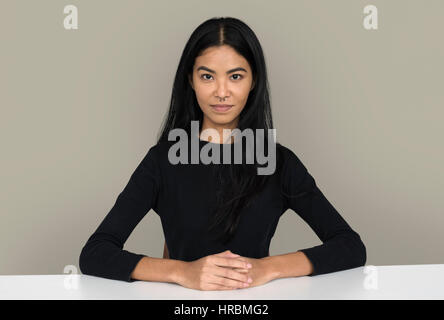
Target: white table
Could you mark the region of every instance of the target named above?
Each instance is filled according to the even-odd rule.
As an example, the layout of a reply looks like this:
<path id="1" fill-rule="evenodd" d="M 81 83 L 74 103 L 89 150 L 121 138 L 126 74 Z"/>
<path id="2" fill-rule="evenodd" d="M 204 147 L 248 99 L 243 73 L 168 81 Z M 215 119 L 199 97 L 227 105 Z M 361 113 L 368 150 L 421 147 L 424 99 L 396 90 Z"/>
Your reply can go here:
<path id="1" fill-rule="evenodd" d="M 310 277 L 306 276 L 292 278 L 276 279 L 264 285 L 250 288 L 226 291 L 204 291 L 189 289 L 173 283 L 138 281 L 131 283 L 78 274 L 44 275 L 0 275 L 0 299 L 6 300 L 11 299 L 49 299 L 64 300 L 91 299 L 112 300 L 117 299 L 192 300 L 196 299 L 203 300 L 211 299 L 232 300 L 274 300 L 278 299 L 289 300 L 326 300 L 337 299 L 341 300 L 352 299 L 364 300 L 375 299 L 444 299 L 444 264 L 427 264 L 419 265 L 365 266 L 338 272 Z"/>

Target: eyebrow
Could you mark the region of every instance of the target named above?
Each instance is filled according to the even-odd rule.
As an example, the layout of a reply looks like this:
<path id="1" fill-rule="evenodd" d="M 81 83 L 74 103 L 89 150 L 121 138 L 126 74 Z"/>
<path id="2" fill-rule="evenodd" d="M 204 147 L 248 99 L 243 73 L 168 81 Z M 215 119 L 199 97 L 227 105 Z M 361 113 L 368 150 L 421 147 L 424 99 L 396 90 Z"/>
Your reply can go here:
<path id="1" fill-rule="evenodd" d="M 226 74 L 229 74 L 233 72 L 239 71 L 243 71 L 247 73 L 247 72 L 244 68 L 240 67 L 238 67 L 227 71 Z M 201 66 L 197 68 L 197 71 L 202 70 L 204 70 L 214 74 L 216 73 L 215 71 L 208 68 L 204 66 Z"/>

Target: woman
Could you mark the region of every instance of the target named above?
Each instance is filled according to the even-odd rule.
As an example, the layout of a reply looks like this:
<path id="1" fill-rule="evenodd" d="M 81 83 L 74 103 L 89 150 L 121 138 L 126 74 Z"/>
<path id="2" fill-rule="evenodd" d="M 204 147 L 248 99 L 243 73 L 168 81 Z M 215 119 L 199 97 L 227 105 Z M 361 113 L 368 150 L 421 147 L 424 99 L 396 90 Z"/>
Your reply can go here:
<path id="1" fill-rule="evenodd" d="M 257 286 L 278 278 L 323 274 L 363 266 L 366 260 L 366 249 L 358 234 L 352 229 L 324 196 L 299 158 L 288 148 L 276 143 L 276 168 L 272 174 L 259 175 L 256 169 L 261 166 L 255 157 L 254 162 L 207 164 L 186 162 L 171 164 L 173 142 L 169 137 L 172 130 L 179 129 L 184 131 L 191 145 L 196 138 L 199 152 L 208 147 L 221 147 L 220 158 L 236 145 L 236 139 L 224 136 L 224 129 L 250 130 L 256 135 L 258 129 L 273 130 L 265 61 L 261 46 L 253 31 L 242 21 L 232 18 L 213 18 L 202 23 L 192 34 L 185 47 L 176 73 L 169 110 L 156 144 L 150 148 L 108 214 L 83 247 L 79 262 L 82 273 L 107 278 L 131 282 L 137 280 L 168 282 L 199 290 L 228 290 Z M 324 244 L 282 255 L 269 256 L 269 246 L 281 215 L 288 209 L 293 209 L 312 229 Z M 131 232 L 151 208 L 160 216 L 165 238 L 164 259 L 133 253 L 122 249 Z M 191 129 L 196 120 L 201 126 L 197 133 Z M 248 148 L 242 148 L 242 159 L 246 158 Z M 266 147 L 271 140 L 265 135 Z M 229 107 L 216 106 L 223 104 Z"/>

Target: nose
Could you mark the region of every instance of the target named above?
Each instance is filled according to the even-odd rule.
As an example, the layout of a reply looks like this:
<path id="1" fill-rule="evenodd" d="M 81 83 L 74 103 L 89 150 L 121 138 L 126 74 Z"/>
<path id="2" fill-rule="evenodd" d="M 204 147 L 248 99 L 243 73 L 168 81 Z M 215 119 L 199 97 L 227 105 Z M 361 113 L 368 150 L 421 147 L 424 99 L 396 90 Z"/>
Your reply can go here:
<path id="1" fill-rule="evenodd" d="M 229 96 L 229 92 L 228 87 L 225 80 L 221 80 L 217 82 L 216 95 L 221 98 L 225 98 L 225 97 Z"/>

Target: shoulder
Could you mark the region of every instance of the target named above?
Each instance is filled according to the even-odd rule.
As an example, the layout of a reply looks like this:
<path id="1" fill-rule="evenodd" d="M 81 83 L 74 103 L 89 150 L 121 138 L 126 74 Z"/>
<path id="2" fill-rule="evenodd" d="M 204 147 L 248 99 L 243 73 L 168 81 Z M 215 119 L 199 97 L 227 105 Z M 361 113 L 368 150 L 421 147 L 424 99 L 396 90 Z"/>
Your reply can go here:
<path id="1" fill-rule="evenodd" d="M 298 156 L 293 150 L 288 147 L 276 142 L 276 148 L 277 160 L 278 166 L 282 176 L 287 177 L 291 176 L 296 177 L 304 176 L 308 171 L 304 164 Z"/>
<path id="2" fill-rule="evenodd" d="M 152 144 L 148 145 L 145 150 L 143 158 L 140 163 L 140 166 L 144 167 L 148 167 L 151 169 L 158 169 L 163 160 L 163 155 L 164 151 L 166 148 L 164 143 L 159 141 Z"/>
<path id="3" fill-rule="evenodd" d="M 284 193 L 287 196 L 294 195 L 298 193 L 302 190 L 305 192 L 307 192 L 314 189 L 316 185 L 314 179 L 301 160 L 294 151 L 287 147 L 279 144 L 277 147 L 277 152 L 281 157 L 281 172 L 280 179 Z"/>
<path id="4" fill-rule="evenodd" d="M 156 156 L 161 157 L 167 155 L 170 148 L 174 143 L 177 143 L 175 141 L 171 141 L 163 139 L 162 139 L 158 141 L 151 147 L 152 152 L 156 154 Z"/>
<path id="5" fill-rule="evenodd" d="M 286 146 L 285 146 L 280 143 L 276 142 L 276 155 L 277 153 L 278 162 L 280 161 L 283 168 L 288 166 L 289 165 L 302 165 L 301 161 L 294 151 Z"/>
<path id="6" fill-rule="evenodd" d="M 174 143 L 176 143 L 175 141 L 161 140 L 160 140 L 153 144 L 151 145 L 148 150 L 144 160 L 148 160 L 152 162 L 155 162 L 157 166 L 161 167 L 166 163 L 168 162 L 168 156 L 169 150 Z"/>
<path id="7" fill-rule="evenodd" d="M 284 159 L 288 158 L 293 151 L 287 147 L 278 142 L 276 142 L 276 150 L 278 155 L 281 155 Z"/>

